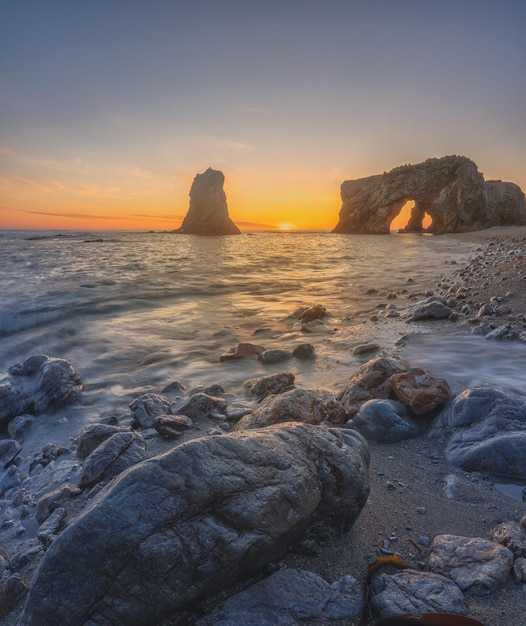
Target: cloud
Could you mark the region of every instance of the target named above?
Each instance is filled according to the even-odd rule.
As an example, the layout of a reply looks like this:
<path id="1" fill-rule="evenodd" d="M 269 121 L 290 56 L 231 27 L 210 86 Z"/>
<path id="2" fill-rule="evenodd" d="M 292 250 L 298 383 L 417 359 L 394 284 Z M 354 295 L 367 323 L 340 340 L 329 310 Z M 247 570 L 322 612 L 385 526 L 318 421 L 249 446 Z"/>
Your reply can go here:
<path id="1" fill-rule="evenodd" d="M 149 214 L 120 214 L 116 213 L 111 215 L 103 214 L 70 213 L 62 212 L 49 212 L 23 209 L 11 208 L 0 206 L 0 209 L 21 213 L 53 217 L 60 217 L 85 220 L 90 220 L 94 219 L 99 220 L 142 220 L 145 218 L 157 221 L 165 221 L 174 222 L 178 220 L 182 220 L 184 216 L 178 215 L 170 215 L 172 216 Z"/>
<path id="2" fill-rule="evenodd" d="M 253 151 L 253 147 L 248 144 L 242 142 L 227 140 L 214 140 L 214 143 L 217 147 L 231 150 L 244 151 Z"/>
<path id="3" fill-rule="evenodd" d="M 235 224 L 240 227 L 255 229 L 273 230 L 277 228 L 274 222 L 274 224 L 254 222 L 244 221 L 239 221 L 235 220 Z"/>

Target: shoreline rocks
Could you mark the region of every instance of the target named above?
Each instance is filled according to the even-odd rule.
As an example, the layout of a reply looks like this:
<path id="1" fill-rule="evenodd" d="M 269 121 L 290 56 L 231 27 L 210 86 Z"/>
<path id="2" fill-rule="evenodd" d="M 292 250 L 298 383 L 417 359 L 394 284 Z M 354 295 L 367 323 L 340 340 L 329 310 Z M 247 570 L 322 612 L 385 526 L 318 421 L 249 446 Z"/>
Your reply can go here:
<path id="1" fill-rule="evenodd" d="M 248 433 L 192 440 L 163 455 L 149 459 L 122 474 L 51 544 L 33 577 L 20 626 L 75 625 L 91 621 L 151 624 L 196 600 L 227 586 L 277 558 L 315 523 L 329 524 L 344 531 L 353 524 L 365 503 L 369 492 L 367 473 L 369 455 L 366 443 L 358 434 L 339 429 L 322 429 L 304 424 L 287 424 Z"/>

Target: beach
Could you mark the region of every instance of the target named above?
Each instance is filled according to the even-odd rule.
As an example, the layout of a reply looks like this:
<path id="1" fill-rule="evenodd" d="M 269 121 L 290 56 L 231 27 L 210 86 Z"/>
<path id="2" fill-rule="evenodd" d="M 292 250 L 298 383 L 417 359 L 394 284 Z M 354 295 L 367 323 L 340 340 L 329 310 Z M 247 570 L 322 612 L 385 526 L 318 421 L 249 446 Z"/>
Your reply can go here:
<path id="1" fill-rule="evenodd" d="M 353 324 L 342 325 L 343 314 L 334 315 L 322 329 L 310 335 L 288 321 L 283 329 L 250 322 L 250 310 L 254 315 L 254 300 L 246 300 L 244 310 L 249 323 L 225 330 L 214 338 L 214 354 L 218 354 L 247 337 L 275 346 L 289 345 L 305 338 L 311 340 L 319 354 L 316 366 L 291 362 L 296 368 L 298 386 L 327 388 L 332 377 L 334 390 L 362 363 L 375 356 L 382 355 L 404 359 L 409 353 L 413 367 L 419 351 L 410 352 L 412 334 L 430 336 L 424 347 L 429 359 L 424 366 L 433 371 L 432 345 L 440 347 L 442 358 L 438 373 L 446 378 L 447 342 L 441 346 L 440 337 L 467 336 L 476 324 L 480 305 L 498 297 L 510 306 L 510 312 L 491 320 L 496 325 L 518 320 L 526 313 L 526 291 L 517 254 L 510 261 L 509 251 L 524 248 L 525 228 L 493 228 L 485 231 L 434 238 L 444 251 L 440 266 L 447 271 L 433 283 L 429 274 L 418 280 L 414 295 L 408 292 L 417 269 L 393 278 L 392 290 L 379 290 L 362 313 L 359 304 L 353 309 Z M 400 554 L 410 566 L 418 570 L 425 568 L 430 542 L 436 535 L 445 534 L 488 538 L 491 530 L 500 523 L 512 520 L 518 522 L 526 513 L 526 503 L 503 494 L 496 486 L 496 478 L 480 472 L 465 472 L 445 462 L 443 444 L 427 437 L 427 423 L 418 437 L 391 444 L 370 443 L 370 496 L 358 519 L 350 531 L 341 536 L 327 536 L 320 541 L 315 556 L 290 552 L 275 566 L 310 570 L 331 582 L 347 573 L 364 582 L 369 563 L 382 554 Z M 469 614 L 488 626 L 518 626 L 523 623 L 519 607 L 524 598 L 524 583 L 516 585 L 511 576 L 501 588 L 482 596 L 466 592 Z M 403 311 L 431 293 L 449 290 L 466 294 L 453 310 L 470 307 L 471 313 L 459 313 L 458 318 L 409 324 Z M 135 373 L 129 372 L 125 398 L 132 398 L 145 391 L 160 391 L 161 382 L 167 383 L 167 363 L 175 363 L 174 355 L 149 345 L 142 358 L 154 355 Z M 249 375 L 241 373 L 239 363 L 235 362 L 220 373 L 217 367 L 193 366 L 194 383 L 241 381 Z M 228 593 L 222 592 L 190 613 L 165 620 L 164 624 L 191 624 L 205 607 L 216 606 Z M 99 383 L 88 386 L 88 397 L 103 391 L 114 408 L 118 377 L 114 374 L 110 393 Z M 87 404 L 74 411 L 63 440 L 67 442 L 73 427 L 79 433 Z M 178 441 L 186 441 L 213 431 L 218 426 L 211 421 L 200 423 L 200 431 L 187 432 Z M 516 341 L 499 343 L 498 349 L 512 355 L 509 367 L 514 370 L 514 356 L 524 345 Z M 148 442 L 148 456 L 172 448 L 174 443 L 151 438 Z M 379 345 L 373 354 L 353 355 L 353 346 L 374 341 Z M 236 382 L 234 406 L 254 407 L 246 396 L 242 397 Z M 524 394 L 523 370 L 515 373 L 511 386 Z M 277 318 L 291 312 L 292 300 L 285 306 L 276 298 Z M 320 282 L 326 298 L 320 301 L 329 309 L 336 300 Z M 77 478 L 81 464 L 72 460 L 67 479 Z M 90 424 L 104 417 L 91 402 Z M 1 622 L 10 626 L 15 623 L 19 612 L 15 609 Z M 30 561 L 20 572 L 29 579 L 37 562 Z M 69 354 L 55 354 L 70 358 L 81 354 L 80 347 L 74 345 Z M 366 613 L 361 624 L 368 626 L 375 624 L 375 617 Z M 482 267 L 477 259 L 492 255 L 491 266 Z M 206 362 L 202 352 L 194 349 L 186 354 Z M 85 494 L 77 499 L 75 506 L 79 512 L 87 501 Z M 479 343 L 477 349 L 493 350 L 493 342 Z M 270 371 L 286 370 L 287 362 L 270 367 Z M 123 411 L 126 403 L 121 400 L 121 424 L 127 424 Z M 251 375 L 262 367 L 250 361 Z M 330 345 L 330 351 L 323 352 L 323 343 Z M 32 342 L 30 329 L 25 342 Z M 446 489 L 454 481 L 455 491 Z M 53 337 L 53 345 L 59 345 L 58 338 Z M 470 368 L 463 364 L 463 374 Z"/>

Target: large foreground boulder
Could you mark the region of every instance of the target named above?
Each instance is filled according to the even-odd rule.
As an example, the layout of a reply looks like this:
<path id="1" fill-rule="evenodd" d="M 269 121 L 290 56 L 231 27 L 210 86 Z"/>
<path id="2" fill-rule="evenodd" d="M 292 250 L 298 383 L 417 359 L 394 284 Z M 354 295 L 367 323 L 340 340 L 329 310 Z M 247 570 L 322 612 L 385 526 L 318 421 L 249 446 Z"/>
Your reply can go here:
<path id="1" fill-rule="evenodd" d="M 173 232 L 184 234 L 193 234 L 214 236 L 240 234 L 240 230 L 229 217 L 225 192 L 223 188 L 225 178 L 222 172 L 209 168 L 203 173 L 195 176 L 190 192 L 190 203 L 189 208 L 180 228 Z"/>
<path id="2" fill-rule="evenodd" d="M 32 355 L 21 364 L 16 364 L 10 367 L 7 374 L 0 376 L 0 427 L 13 418 L 24 413 L 37 414 L 43 412 L 51 407 L 69 404 L 79 398 L 83 387 L 80 377 L 68 361 L 57 358 L 51 358 L 45 355 Z"/>
<path id="3" fill-rule="evenodd" d="M 478 471 L 521 478 L 526 478 L 526 401 L 489 387 L 474 387 L 466 390 L 459 395 L 442 411 L 434 422 L 429 434 L 431 438 L 447 439 L 446 456 L 449 463 L 468 471 Z"/>
<path id="4" fill-rule="evenodd" d="M 404 231 L 423 231 L 423 221 L 426 214 L 433 219 L 427 230 L 436 234 L 471 231 L 502 225 L 521 225 L 526 223 L 526 202 L 524 194 L 516 184 L 499 181 L 486 181 L 474 162 L 466 157 L 453 155 L 440 158 L 431 158 L 421 163 L 401 166 L 383 174 L 343 182 L 341 186 L 342 205 L 339 214 L 339 221 L 333 232 L 342 233 L 389 234 L 391 221 L 399 214 L 406 201 L 415 201 L 411 216 Z"/>
<path id="5" fill-rule="evenodd" d="M 311 525 L 319 523 L 345 530 L 355 521 L 367 499 L 369 490 L 368 475 L 369 452 L 365 441 L 357 432 L 289 423 L 263 429 L 189 441 L 160 456 L 149 459 L 124 472 L 102 491 L 76 521 L 58 536 L 39 565 L 32 582 L 20 624 L 24 626 L 53 626 L 154 624 L 197 600 L 228 586 L 280 557 L 289 546 L 300 540 Z"/>

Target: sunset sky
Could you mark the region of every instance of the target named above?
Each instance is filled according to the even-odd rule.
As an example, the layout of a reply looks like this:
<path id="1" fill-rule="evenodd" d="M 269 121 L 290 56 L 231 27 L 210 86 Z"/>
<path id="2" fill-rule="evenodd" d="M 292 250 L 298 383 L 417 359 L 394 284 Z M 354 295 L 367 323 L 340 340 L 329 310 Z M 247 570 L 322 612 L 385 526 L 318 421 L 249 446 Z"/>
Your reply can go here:
<path id="1" fill-rule="evenodd" d="M 121 229 L 177 229 L 188 208 L 190 187 L 194 176 L 210 167 L 223 171 L 230 215 L 241 229 L 266 228 L 331 229 L 338 221 L 340 182 L 387 171 L 395 166 L 450 154 L 472 157 L 486 177 L 514 181 L 526 191 L 526 2 L 522 0 L 214 0 L 4 0 L 0 17 L 0 228 Z"/>

